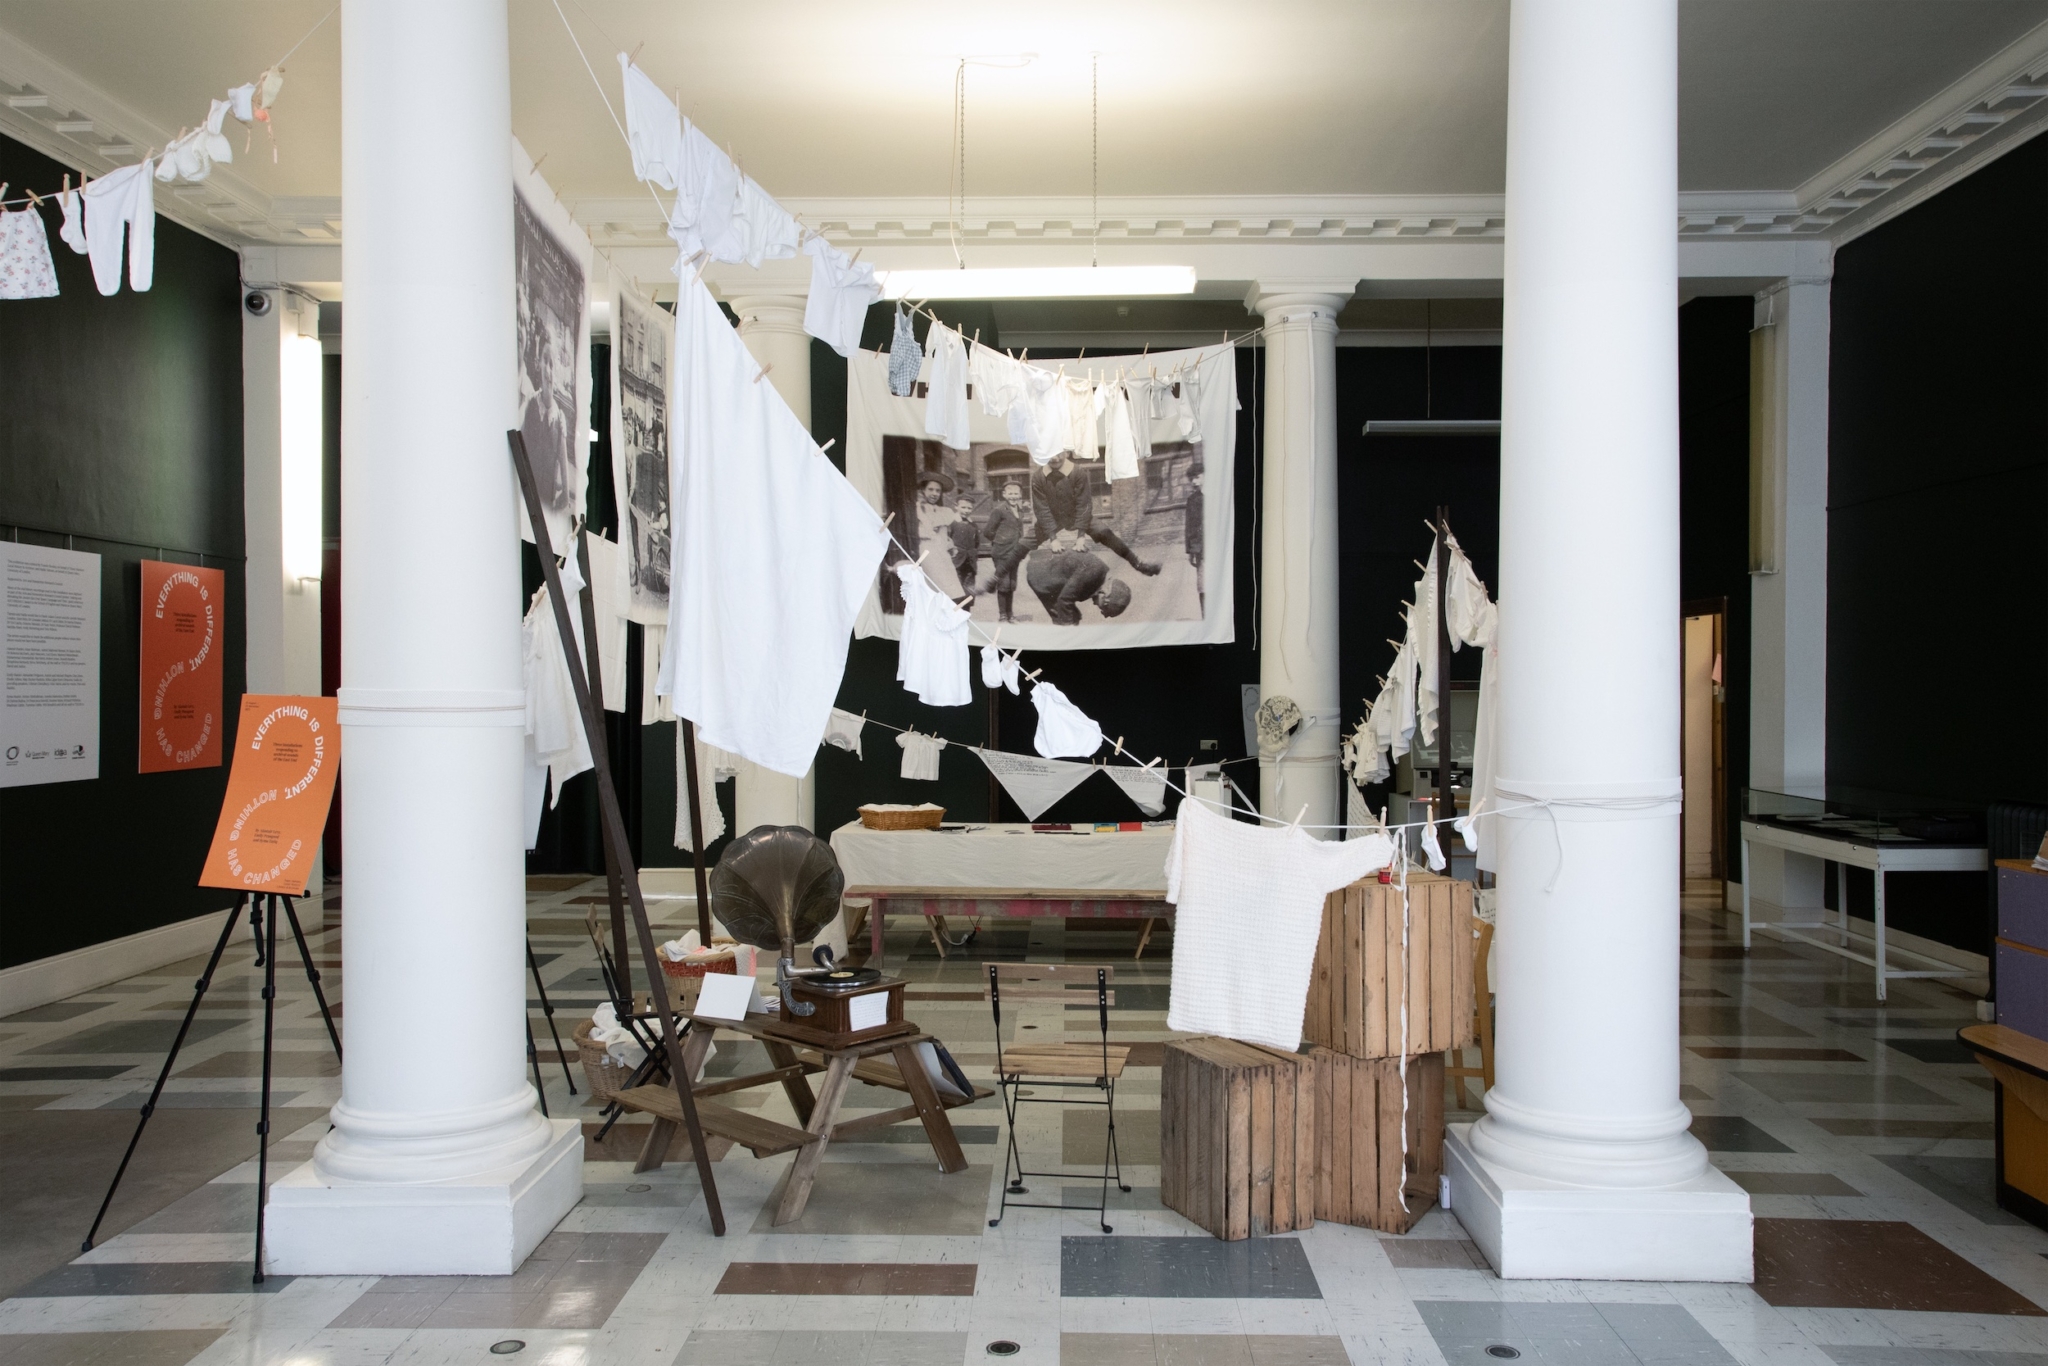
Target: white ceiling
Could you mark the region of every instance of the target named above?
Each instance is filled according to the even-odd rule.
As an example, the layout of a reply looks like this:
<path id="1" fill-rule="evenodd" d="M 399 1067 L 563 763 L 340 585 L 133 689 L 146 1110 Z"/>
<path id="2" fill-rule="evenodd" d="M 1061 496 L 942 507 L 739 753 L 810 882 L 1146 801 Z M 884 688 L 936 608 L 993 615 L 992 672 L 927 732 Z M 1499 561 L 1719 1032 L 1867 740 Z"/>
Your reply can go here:
<path id="1" fill-rule="evenodd" d="M 1499 196 L 1503 181 L 1507 0 L 1045 0 L 1003 5 L 946 0 L 793 0 L 775 4 L 678 6 L 670 0 L 561 0 L 607 89 L 617 91 L 616 45 L 640 46 L 639 61 L 772 192 L 787 199 L 945 199 L 953 73 L 961 54 L 1038 54 L 1023 67 L 968 69 L 966 188 L 970 199 L 1088 194 L 1090 57 L 1100 54 L 1102 196 Z M 1694 193 L 1796 192 L 2048 20 L 2048 0 L 1681 0 L 1681 184 Z M 0 67 L 16 87 L 26 71 L 54 94 L 68 74 L 96 128 L 63 146 L 94 171 L 122 160 L 90 155 L 101 141 L 174 131 L 203 117 L 209 97 L 254 75 L 321 18 L 332 0 L 0 0 Z M 511 0 L 515 130 L 566 200 L 628 200 L 637 194 L 619 138 L 564 28 L 555 0 Z M 328 200 L 339 195 L 338 22 L 330 20 L 293 56 L 277 113 L 277 163 L 260 140 L 221 189 L 265 201 Z M 434 93 L 392 92 L 417 104 L 421 137 L 433 137 Z M 66 116 L 61 98 L 39 116 L 46 126 Z M 1587 129 L 1587 155 L 1598 155 L 1600 129 Z"/>

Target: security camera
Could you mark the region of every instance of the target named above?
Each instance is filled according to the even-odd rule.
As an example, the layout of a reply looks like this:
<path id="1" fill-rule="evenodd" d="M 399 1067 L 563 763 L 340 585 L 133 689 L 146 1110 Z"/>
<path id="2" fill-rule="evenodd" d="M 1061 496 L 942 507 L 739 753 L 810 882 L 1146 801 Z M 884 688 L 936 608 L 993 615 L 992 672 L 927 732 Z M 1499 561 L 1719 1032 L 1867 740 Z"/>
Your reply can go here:
<path id="1" fill-rule="evenodd" d="M 262 317 L 268 315 L 274 307 L 274 302 L 267 292 L 260 290 L 250 290 L 245 295 L 243 304 L 248 314 L 254 317 Z"/>

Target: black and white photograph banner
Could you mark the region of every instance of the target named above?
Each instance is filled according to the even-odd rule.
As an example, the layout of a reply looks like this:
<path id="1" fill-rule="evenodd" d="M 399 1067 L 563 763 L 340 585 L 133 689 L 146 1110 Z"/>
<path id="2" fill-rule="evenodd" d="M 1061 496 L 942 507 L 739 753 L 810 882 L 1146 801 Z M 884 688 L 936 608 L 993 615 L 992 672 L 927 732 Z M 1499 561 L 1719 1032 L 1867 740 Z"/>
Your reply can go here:
<path id="1" fill-rule="evenodd" d="M 1090 649 L 1225 643 L 1233 640 L 1233 478 L 1237 399 L 1234 349 L 1228 347 L 1055 362 L 1069 380 L 1167 379 L 1185 375 L 1193 400 L 1192 432 L 1171 416 L 1152 421 L 1150 443 L 1141 443 L 1138 477 L 1109 481 L 1102 449 L 1065 452 L 1043 467 L 972 397 L 968 447 L 956 450 L 925 434 L 926 398 L 890 393 L 887 354 L 858 351 L 848 362 L 847 477 L 878 512 L 889 516 L 895 537 L 948 597 L 972 597 L 969 613 L 991 633 L 1001 625 L 1003 646 L 1029 650 Z M 856 636 L 900 639 L 903 607 L 892 566 L 904 554 L 893 546 L 856 624 Z"/>
<path id="2" fill-rule="evenodd" d="M 670 561 L 669 426 L 673 317 L 637 291 L 626 275 L 615 269 L 611 275 L 612 465 L 620 540 L 627 557 L 628 620 L 650 625 L 667 624 Z"/>
<path id="3" fill-rule="evenodd" d="M 555 547 L 569 546 L 575 517 L 583 510 L 589 449 L 589 287 L 593 251 L 587 234 L 577 225 L 515 139 L 512 145 L 517 353 L 516 412 Z M 533 539 L 522 502 L 519 515 L 523 536 Z"/>

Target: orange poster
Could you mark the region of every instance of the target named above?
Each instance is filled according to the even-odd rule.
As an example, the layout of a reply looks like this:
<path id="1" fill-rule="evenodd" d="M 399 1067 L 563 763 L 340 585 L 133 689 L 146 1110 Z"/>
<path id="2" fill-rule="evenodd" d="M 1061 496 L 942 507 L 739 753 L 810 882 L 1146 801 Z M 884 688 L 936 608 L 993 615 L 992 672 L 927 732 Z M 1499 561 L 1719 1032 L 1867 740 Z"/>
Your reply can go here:
<path id="1" fill-rule="evenodd" d="M 225 578 L 224 571 L 145 560 L 141 561 L 141 608 L 138 772 L 145 773 L 220 766 L 223 690 L 221 636 L 224 628 Z"/>
<path id="2" fill-rule="evenodd" d="M 246 695 L 242 701 L 226 795 L 220 820 L 198 885 L 302 896 L 323 831 L 338 772 L 340 738 L 335 697 L 264 696 Z"/>

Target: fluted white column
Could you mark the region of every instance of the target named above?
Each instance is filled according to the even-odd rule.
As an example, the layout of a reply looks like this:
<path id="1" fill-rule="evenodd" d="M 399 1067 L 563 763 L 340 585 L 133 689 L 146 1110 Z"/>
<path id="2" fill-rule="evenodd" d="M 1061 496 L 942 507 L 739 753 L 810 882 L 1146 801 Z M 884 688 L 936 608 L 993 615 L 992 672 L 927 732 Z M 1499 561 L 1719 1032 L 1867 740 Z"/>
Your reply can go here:
<path id="1" fill-rule="evenodd" d="M 1515 0 L 1510 19 L 1502 450 L 1500 851 L 1497 942 L 1497 1084 L 1486 1096 L 1488 1116 L 1446 1144 L 1454 1211 L 1505 1277 L 1748 1281 L 1751 1271 L 1748 1197 L 1708 1163 L 1679 1096 L 1679 540 L 1676 307 L 1677 0 Z M 1604 129 L 1599 156 L 1585 154 L 1585 129 Z M 1601 205 L 1599 229 L 1588 231 L 1586 205 Z"/>
<path id="2" fill-rule="evenodd" d="M 1260 758 L 1259 805 L 1264 814 L 1326 827 L 1340 819 L 1338 768 L 1341 712 L 1338 635 L 1338 553 L 1335 347 L 1338 313 L 1355 290 L 1355 280 L 1262 281 L 1248 294 L 1247 307 L 1264 318 L 1265 405 L 1260 624 L 1260 698 L 1290 697 L 1305 718 L 1285 756 Z"/>
<path id="3" fill-rule="evenodd" d="M 270 1197 L 272 1266 L 283 1272 L 340 1274 L 509 1273 L 581 1195 L 581 1134 L 575 1121 L 543 1119 L 526 1076 L 519 553 L 514 482 L 505 442 L 516 400 L 508 31 L 505 0 L 350 0 L 340 15 L 343 56 L 344 299 L 351 343 L 343 396 L 343 786 L 349 843 L 344 951 L 345 1053 L 341 1098 L 312 1161 L 281 1180 Z M 438 111 L 432 136 L 423 138 L 397 91 L 434 89 Z M 430 186 L 433 230 L 460 250 L 422 251 L 422 186 Z M 426 318 L 462 319 L 454 328 L 422 325 Z"/>
<path id="4" fill-rule="evenodd" d="M 805 294 L 736 294 L 727 300 L 739 319 L 739 333 L 754 358 L 769 369 L 767 377 L 805 426 L 810 424 L 810 336 L 804 331 Z M 815 768 L 797 779 L 748 763 L 744 763 L 735 781 L 735 833 L 744 833 L 762 824 L 815 826 Z"/>

